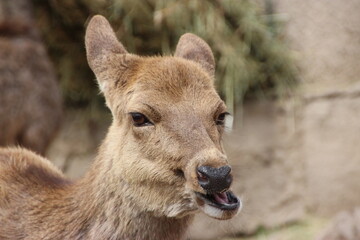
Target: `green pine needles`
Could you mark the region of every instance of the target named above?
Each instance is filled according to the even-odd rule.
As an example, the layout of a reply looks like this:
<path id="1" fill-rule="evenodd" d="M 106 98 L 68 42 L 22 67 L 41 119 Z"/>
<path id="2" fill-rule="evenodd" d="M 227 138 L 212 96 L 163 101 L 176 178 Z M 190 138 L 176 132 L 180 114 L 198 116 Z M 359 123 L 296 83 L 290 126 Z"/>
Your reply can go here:
<path id="1" fill-rule="evenodd" d="M 192 32 L 203 38 L 211 47 L 215 55 L 217 66 L 217 86 L 220 93 L 227 103 L 230 111 L 233 112 L 235 105 L 241 103 L 245 97 L 277 97 L 289 94 L 296 82 L 296 70 L 290 51 L 285 47 L 281 33 L 281 23 L 271 11 L 271 0 L 266 0 L 267 14 L 253 1 L 249 0 L 86 0 L 64 1 L 48 1 L 44 7 L 44 2 L 40 0 L 35 0 L 38 19 L 45 32 L 45 38 L 50 46 L 50 51 L 56 63 L 60 68 L 60 78 L 66 99 L 69 104 L 80 100 L 86 103 L 91 103 L 96 95 L 96 86 L 83 83 L 88 80 L 89 73 L 79 73 L 73 69 L 87 71 L 85 67 L 85 58 L 71 56 L 72 53 L 85 55 L 83 47 L 84 22 L 90 15 L 101 14 L 110 19 L 119 38 L 129 51 L 142 55 L 165 54 L 171 54 L 174 50 L 179 37 L 186 32 Z M 55 26 L 54 28 L 46 28 L 46 21 L 50 19 Z M 71 54 L 65 46 L 75 49 Z M 85 85 L 90 90 L 81 90 Z M 62 21 L 64 24 L 55 24 Z"/>

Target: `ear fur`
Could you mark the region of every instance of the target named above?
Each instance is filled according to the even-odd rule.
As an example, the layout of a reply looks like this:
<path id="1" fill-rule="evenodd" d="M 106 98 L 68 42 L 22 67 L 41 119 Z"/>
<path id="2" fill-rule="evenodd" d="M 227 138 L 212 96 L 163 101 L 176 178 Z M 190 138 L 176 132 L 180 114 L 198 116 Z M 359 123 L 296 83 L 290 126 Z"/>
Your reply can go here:
<path id="1" fill-rule="evenodd" d="M 96 14 L 90 21 L 87 27 L 85 37 L 85 41 L 87 57 L 88 62 L 90 67 L 96 75 L 99 85 L 101 91 L 104 92 L 113 84 L 109 81 L 114 80 L 109 78 L 112 68 L 116 67 L 115 65 L 127 62 L 133 58 L 126 50 L 122 44 L 118 41 L 115 34 L 108 21 L 102 16 Z"/>
<path id="2" fill-rule="evenodd" d="M 87 27 L 85 37 L 85 41 L 87 56 L 88 61 L 91 68 L 96 68 L 96 62 L 102 58 L 106 54 L 113 53 L 122 54 L 126 54 L 127 52 L 121 43 L 117 39 L 109 23 L 103 16 L 99 15 L 95 15 L 90 21 Z"/>
<path id="3" fill-rule="evenodd" d="M 185 33 L 187 34 L 182 35 L 177 45 L 176 50 L 174 56 L 183 58 L 194 61 L 201 65 L 203 69 L 207 71 L 212 78 L 215 74 L 215 62 L 213 54 L 208 44 L 204 40 L 199 37 L 195 35 L 190 33 Z"/>

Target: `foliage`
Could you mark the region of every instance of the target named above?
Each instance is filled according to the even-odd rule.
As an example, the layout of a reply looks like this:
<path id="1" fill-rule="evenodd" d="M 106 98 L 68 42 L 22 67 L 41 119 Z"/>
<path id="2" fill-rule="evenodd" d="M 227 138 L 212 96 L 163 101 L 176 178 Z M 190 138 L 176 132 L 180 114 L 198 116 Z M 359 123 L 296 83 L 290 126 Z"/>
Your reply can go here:
<path id="1" fill-rule="evenodd" d="M 246 236 L 238 238 L 224 239 L 225 240 L 265 240 L 269 239 L 286 240 L 303 240 L 316 239 L 319 235 L 324 229 L 328 223 L 327 219 L 320 218 L 313 216 L 306 216 L 302 221 L 289 223 L 285 225 L 273 228 L 268 228 L 260 227 L 256 233 L 252 236 Z"/>
<path id="2" fill-rule="evenodd" d="M 265 16 L 254 2 L 249 0 L 118 0 L 56 0 L 50 1 L 34 0 L 39 24 L 43 30 L 44 34 L 54 60 L 59 68 L 60 77 L 67 103 L 86 103 L 91 102 L 96 92 L 94 85 L 89 80 L 91 74 L 86 66 L 83 40 L 85 24 L 93 14 L 102 14 L 110 20 L 119 38 L 130 52 L 144 55 L 161 54 L 171 54 L 175 47 L 178 39 L 184 32 L 192 32 L 203 38 L 211 47 L 216 57 L 217 63 L 217 85 L 221 95 L 226 99 L 231 112 L 235 103 L 241 103 L 244 97 L 254 95 L 279 96 L 289 91 L 296 81 L 295 71 L 289 51 L 284 47 L 279 32 L 279 24 L 270 16 Z"/>

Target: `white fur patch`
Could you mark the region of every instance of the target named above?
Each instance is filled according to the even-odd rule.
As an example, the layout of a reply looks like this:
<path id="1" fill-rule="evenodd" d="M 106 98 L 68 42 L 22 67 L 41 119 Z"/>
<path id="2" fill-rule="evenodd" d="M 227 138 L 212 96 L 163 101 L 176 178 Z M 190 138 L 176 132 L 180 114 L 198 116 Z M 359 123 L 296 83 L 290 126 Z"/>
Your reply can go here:
<path id="1" fill-rule="evenodd" d="M 207 204 L 205 204 L 203 208 L 204 213 L 211 217 L 221 219 L 224 213 L 221 209 L 216 208 Z"/>
<path id="2" fill-rule="evenodd" d="M 182 217 L 188 214 L 197 210 L 197 208 L 195 204 L 193 203 L 191 204 L 177 203 L 169 206 L 167 208 L 165 213 L 167 217 Z"/>
<path id="3" fill-rule="evenodd" d="M 240 198 L 238 198 L 239 203 L 239 207 L 238 212 L 240 212 L 242 210 L 243 206 L 243 204 Z"/>
<path id="4" fill-rule="evenodd" d="M 168 217 L 175 217 L 181 213 L 182 211 L 183 213 L 183 205 L 181 204 L 172 204 L 174 205 L 170 205 L 167 209 L 166 214 Z"/>
<path id="5" fill-rule="evenodd" d="M 225 120 L 225 132 L 229 133 L 232 132 L 233 128 L 233 124 L 234 118 L 232 115 L 226 115 Z"/>
<path id="6" fill-rule="evenodd" d="M 107 90 L 108 85 L 107 82 L 103 81 L 98 81 L 99 88 L 102 93 L 105 93 Z"/>
<path id="7" fill-rule="evenodd" d="M 226 216 L 226 220 L 229 217 L 225 211 L 212 206 L 205 203 L 204 205 L 200 207 L 204 213 L 211 217 L 218 219 L 224 219 Z M 236 215 L 236 214 L 240 212 L 243 206 L 243 205 L 240 199 L 238 199 L 239 203 L 239 208 L 234 213 L 232 217 Z"/>

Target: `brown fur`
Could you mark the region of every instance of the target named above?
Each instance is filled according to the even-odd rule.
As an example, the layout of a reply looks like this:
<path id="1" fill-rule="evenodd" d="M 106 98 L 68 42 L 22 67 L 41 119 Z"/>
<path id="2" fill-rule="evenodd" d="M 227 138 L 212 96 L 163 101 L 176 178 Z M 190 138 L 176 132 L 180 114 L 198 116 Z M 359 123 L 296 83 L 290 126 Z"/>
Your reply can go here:
<path id="1" fill-rule="evenodd" d="M 67 180 L 43 158 L 21 149 L 0 149 L 0 239 L 111 239 L 134 240 L 171 240 L 184 239 L 185 232 L 192 219 L 193 214 L 205 204 L 197 199 L 194 192 L 204 192 L 197 182 L 196 166 L 206 165 L 219 167 L 228 163 L 221 144 L 222 127 L 215 124 L 216 117 L 227 109 L 215 90 L 213 84 L 214 61 L 210 49 L 204 41 L 192 34 L 185 34 L 180 40 L 174 57 L 141 57 L 127 53 L 124 47 L 117 40 L 108 22 L 102 16 L 95 16 L 89 24 L 86 35 L 86 45 L 89 64 L 95 73 L 108 105 L 113 115 L 113 122 L 94 162 L 88 173 L 79 181 L 71 182 Z M 153 126 L 135 127 L 129 112 L 142 112 L 155 124 Z M 233 211 L 218 217 L 222 219 L 231 218 L 237 211 Z"/>
<path id="2" fill-rule="evenodd" d="M 29 0 L 0 1 L 0 116 L 0 146 L 19 145 L 29 148 L 38 153 L 44 154 L 59 126 L 61 113 L 61 100 L 59 88 L 56 81 L 54 71 L 51 65 L 45 49 L 36 32 L 34 23 L 31 14 L 31 6 Z M 18 12 L 23 13 L 18 16 Z"/>

